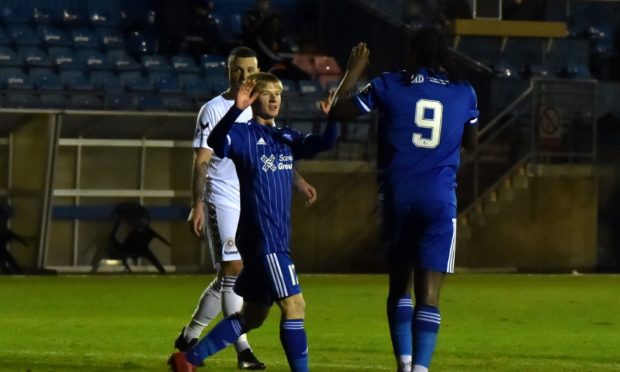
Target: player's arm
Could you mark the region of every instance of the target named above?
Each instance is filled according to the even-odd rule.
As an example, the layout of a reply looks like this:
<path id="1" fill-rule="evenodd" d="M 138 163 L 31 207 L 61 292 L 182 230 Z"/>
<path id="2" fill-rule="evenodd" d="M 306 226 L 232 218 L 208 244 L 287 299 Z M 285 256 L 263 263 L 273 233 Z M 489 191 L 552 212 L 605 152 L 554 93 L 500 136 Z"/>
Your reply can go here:
<path id="1" fill-rule="evenodd" d="M 472 86 L 471 90 L 469 106 L 469 115 L 470 119 L 465 124 L 462 141 L 462 145 L 468 152 L 472 152 L 476 150 L 478 139 L 478 130 L 479 112 L 477 108 L 477 99 L 475 91 Z"/>
<path id="2" fill-rule="evenodd" d="M 207 144 L 212 148 L 214 153 L 219 157 L 227 157 L 230 146 L 228 135 L 229 132 L 236 120 L 243 111 L 253 103 L 258 96 L 258 92 L 252 92 L 255 82 L 251 81 L 247 81 L 240 87 L 236 97 L 235 98 L 235 103 L 212 130 L 207 140 Z"/>
<path id="3" fill-rule="evenodd" d="M 205 148 L 195 148 L 194 161 L 192 172 L 192 182 L 191 186 L 192 198 L 192 208 L 188 218 L 188 222 L 194 234 L 199 237 L 201 236 L 204 224 L 204 202 L 206 190 L 207 175 L 208 165 L 212 155 L 212 150 Z"/>
<path id="4" fill-rule="evenodd" d="M 355 118 L 363 113 L 355 103 L 353 97 L 348 97 L 348 93 L 352 91 L 368 63 L 369 51 L 365 43 L 360 43 L 353 48 L 348 61 L 347 70 L 341 82 L 336 91 L 333 104 L 329 113 L 329 119 L 336 121 L 347 121 Z"/>
<path id="5" fill-rule="evenodd" d="M 317 197 L 317 192 L 315 188 L 305 180 L 297 170 L 298 169 L 294 169 L 294 183 L 297 188 L 303 195 L 307 197 L 306 206 L 310 206 L 316 201 Z"/>
<path id="6" fill-rule="evenodd" d="M 322 134 L 318 135 L 312 134 L 297 137 L 293 144 L 293 150 L 295 158 L 311 158 L 318 153 L 324 151 L 331 149 L 335 146 L 338 138 L 338 123 L 329 117 L 329 113 L 333 106 L 333 100 L 335 96 L 335 92 L 329 92 L 328 96 L 322 101 L 320 101 L 320 106 L 322 111 L 327 118 L 327 123 Z"/>
<path id="7" fill-rule="evenodd" d="M 478 125 L 476 124 L 467 123 L 464 129 L 462 141 L 462 147 L 469 152 L 472 152 L 476 150 L 478 139 Z"/>

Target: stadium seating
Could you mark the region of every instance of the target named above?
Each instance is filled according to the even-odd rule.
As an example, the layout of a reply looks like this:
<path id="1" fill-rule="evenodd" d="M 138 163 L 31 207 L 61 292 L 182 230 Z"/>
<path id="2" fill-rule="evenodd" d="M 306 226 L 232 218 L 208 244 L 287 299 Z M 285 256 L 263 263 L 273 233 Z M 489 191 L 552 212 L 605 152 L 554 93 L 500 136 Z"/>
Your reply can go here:
<path id="1" fill-rule="evenodd" d="M 63 89 L 63 85 L 60 79 L 54 72 L 51 68 L 34 68 L 30 70 L 30 77 L 33 82 L 36 89 L 42 91 L 60 91 Z"/>

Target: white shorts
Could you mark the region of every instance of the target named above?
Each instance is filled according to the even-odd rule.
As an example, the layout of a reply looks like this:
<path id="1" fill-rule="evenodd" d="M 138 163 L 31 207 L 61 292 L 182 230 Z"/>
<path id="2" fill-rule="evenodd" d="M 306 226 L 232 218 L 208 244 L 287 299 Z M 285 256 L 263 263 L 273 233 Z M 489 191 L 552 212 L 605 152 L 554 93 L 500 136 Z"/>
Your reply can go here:
<path id="1" fill-rule="evenodd" d="M 218 271 L 221 262 L 236 261 L 242 260 L 235 243 L 235 239 L 240 213 L 237 209 L 210 203 L 206 203 L 205 233 L 209 244 L 213 265 Z"/>

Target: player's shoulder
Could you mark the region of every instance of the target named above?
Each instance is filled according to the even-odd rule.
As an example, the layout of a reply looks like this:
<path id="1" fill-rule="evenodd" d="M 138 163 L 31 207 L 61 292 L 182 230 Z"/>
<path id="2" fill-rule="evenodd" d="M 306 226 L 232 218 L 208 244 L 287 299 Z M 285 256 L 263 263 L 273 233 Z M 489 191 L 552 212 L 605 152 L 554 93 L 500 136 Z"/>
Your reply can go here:
<path id="1" fill-rule="evenodd" d="M 207 102 L 202 106 L 200 111 L 206 113 L 225 112 L 230 109 L 230 107 L 234 104 L 234 100 L 226 99 L 223 95 L 219 94 L 221 95 L 216 96 Z"/>

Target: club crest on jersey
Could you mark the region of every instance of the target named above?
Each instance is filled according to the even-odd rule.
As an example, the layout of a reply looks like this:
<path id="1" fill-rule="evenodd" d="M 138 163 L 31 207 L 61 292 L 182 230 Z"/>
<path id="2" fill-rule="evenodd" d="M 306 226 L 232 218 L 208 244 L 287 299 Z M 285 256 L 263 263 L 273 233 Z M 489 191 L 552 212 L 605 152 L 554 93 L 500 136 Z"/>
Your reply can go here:
<path id="1" fill-rule="evenodd" d="M 286 133 L 282 135 L 282 139 L 283 138 L 288 141 L 292 141 L 292 136 L 288 133 Z"/>
<path id="2" fill-rule="evenodd" d="M 261 137 L 257 142 L 256 145 L 266 145 L 266 141 Z"/>
<path id="3" fill-rule="evenodd" d="M 274 172 L 278 169 L 277 168 L 274 163 L 276 158 L 273 154 L 268 157 L 266 155 L 262 155 L 260 159 L 263 163 L 262 170 L 265 172 L 270 171 Z"/>

